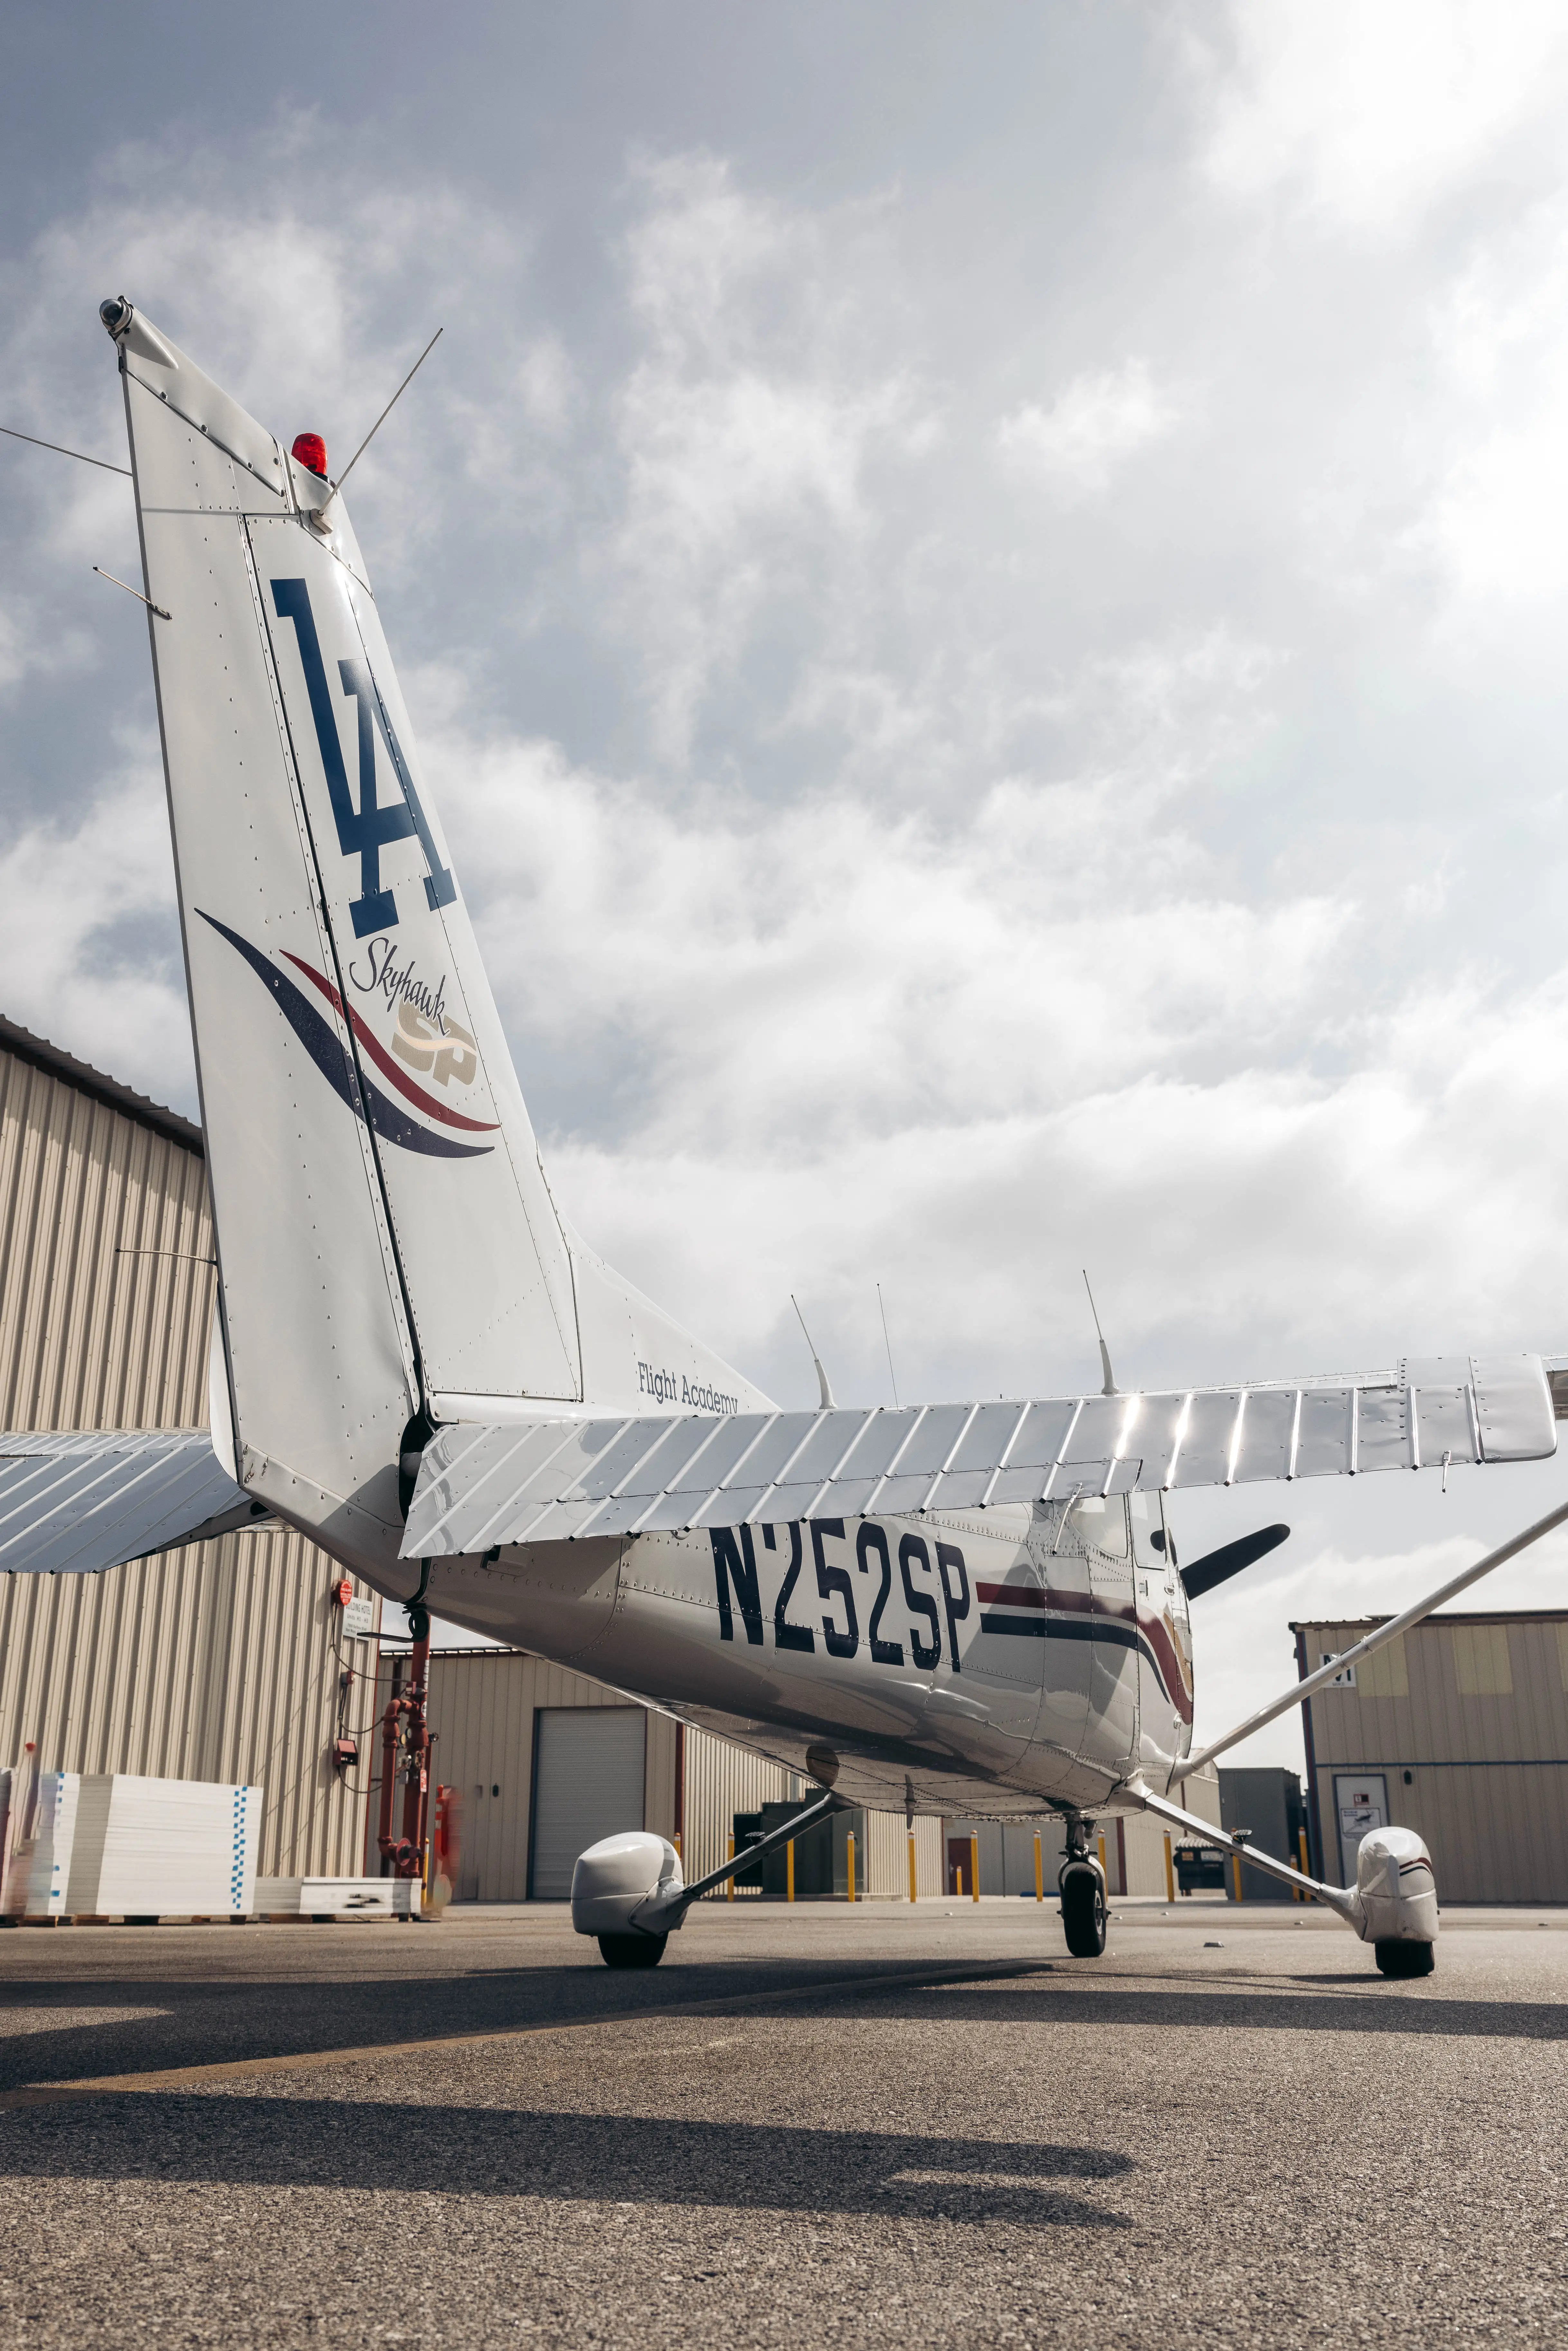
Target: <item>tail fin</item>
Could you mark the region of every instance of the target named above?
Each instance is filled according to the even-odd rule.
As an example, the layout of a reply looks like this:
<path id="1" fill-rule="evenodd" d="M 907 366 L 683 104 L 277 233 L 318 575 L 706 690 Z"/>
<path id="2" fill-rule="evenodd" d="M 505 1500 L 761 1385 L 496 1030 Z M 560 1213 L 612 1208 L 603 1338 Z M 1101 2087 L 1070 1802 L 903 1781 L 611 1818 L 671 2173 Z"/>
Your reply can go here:
<path id="1" fill-rule="evenodd" d="M 654 1343 L 686 1384 L 764 1400 L 570 1243 L 554 1206 L 342 500 L 120 298 L 101 310 L 119 350 L 142 540 L 150 620 L 220 1265 L 221 1301 L 240 1480 L 350 1548 L 381 1552 L 398 1523 L 394 1467 L 409 1420 L 488 1416 L 531 1400 L 635 1406 Z"/>

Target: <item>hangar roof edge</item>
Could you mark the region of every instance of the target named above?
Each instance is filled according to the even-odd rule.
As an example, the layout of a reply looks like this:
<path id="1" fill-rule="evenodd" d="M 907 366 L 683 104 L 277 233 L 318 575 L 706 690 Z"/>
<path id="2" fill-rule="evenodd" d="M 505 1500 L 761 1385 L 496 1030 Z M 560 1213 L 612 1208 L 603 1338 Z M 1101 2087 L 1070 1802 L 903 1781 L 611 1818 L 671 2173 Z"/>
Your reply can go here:
<path id="1" fill-rule="evenodd" d="M 70 1053 L 0 1015 L 0 1049 L 57 1078 L 204 1159 L 204 1143 L 200 1126 L 75 1058 Z"/>
<path id="2" fill-rule="evenodd" d="M 1568 1622 L 1568 1609 L 1529 1610 L 1504 1609 L 1486 1612 L 1436 1611 L 1410 1629 L 1414 1634 L 1431 1625 L 1483 1625 Z M 1389 1623 L 1394 1611 L 1380 1614 L 1345 1615 L 1317 1619 L 1291 1620 L 1289 1628 L 1293 1632 L 1347 1628 L 1364 1626 L 1371 1628 Z"/>

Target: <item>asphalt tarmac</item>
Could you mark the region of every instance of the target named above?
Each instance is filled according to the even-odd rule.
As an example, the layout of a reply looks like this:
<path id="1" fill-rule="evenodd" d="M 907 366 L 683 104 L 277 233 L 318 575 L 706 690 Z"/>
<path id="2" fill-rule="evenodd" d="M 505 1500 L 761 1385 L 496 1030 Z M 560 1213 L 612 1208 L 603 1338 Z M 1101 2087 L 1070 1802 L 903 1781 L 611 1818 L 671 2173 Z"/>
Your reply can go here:
<path id="1" fill-rule="evenodd" d="M 1039 2346 L 1558 2343 L 1568 2330 L 1568 1912 L 1448 1913 L 1432 1979 L 1387 1984 L 1347 1931 L 1316 1910 L 1122 1904 L 1103 1961 L 1071 1960 L 1051 1907 L 956 1901 L 909 1906 L 701 1905 L 653 1974 L 611 1974 L 556 1908 L 457 1910 L 440 1924 L 23 1929 L 0 1936 L 0 2344 L 402 2346 L 896 2344 Z"/>

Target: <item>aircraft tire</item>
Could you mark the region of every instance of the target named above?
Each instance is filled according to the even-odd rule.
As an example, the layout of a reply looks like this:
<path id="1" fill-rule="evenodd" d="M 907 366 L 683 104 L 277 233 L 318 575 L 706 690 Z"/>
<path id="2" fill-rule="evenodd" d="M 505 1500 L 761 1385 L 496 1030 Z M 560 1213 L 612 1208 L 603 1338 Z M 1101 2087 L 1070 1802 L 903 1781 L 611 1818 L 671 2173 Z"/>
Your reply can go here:
<path id="1" fill-rule="evenodd" d="M 1072 1957 L 1097 1958 L 1103 1955 L 1106 1945 L 1107 1916 L 1103 1886 L 1097 1873 L 1088 1869 L 1070 1869 L 1061 1886 L 1061 1918 L 1068 1949 Z"/>
<path id="2" fill-rule="evenodd" d="M 597 1938 L 603 1962 L 612 1969 L 646 1969 L 657 1966 L 664 1954 L 668 1936 L 633 1932 L 622 1934 L 601 1934 Z"/>
<path id="3" fill-rule="evenodd" d="M 1432 1974 L 1435 1965 L 1435 1952 L 1433 1943 L 1393 1938 L 1375 1942 L 1375 1955 L 1378 1968 L 1384 1976 L 1392 1979 L 1421 1978 Z"/>

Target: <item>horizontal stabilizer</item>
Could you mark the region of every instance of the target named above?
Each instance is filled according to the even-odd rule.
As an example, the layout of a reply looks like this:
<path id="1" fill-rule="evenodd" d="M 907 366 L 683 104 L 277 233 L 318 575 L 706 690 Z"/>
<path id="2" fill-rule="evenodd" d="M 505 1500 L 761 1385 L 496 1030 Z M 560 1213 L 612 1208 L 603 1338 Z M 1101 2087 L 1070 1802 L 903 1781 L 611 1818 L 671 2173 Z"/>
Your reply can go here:
<path id="1" fill-rule="evenodd" d="M 873 1409 L 536 1421 L 525 1426 L 449 1425 L 426 1447 L 402 1549 L 405 1558 L 479 1554 L 492 1546 L 712 1526 L 964 1510 L 1129 1491 L 1264 1482 L 1300 1477 L 1551 1458 L 1556 1429 L 1544 1366 L 1535 1355 L 1479 1362 L 1465 1355 L 1330 1383 Z"/>
<path id="2" fill-rule="evenodd" d="M 37 1432 L 0 1436 L 0 1573 L 96 1573 L 153 1553 L 264 1522 L 267 1510 L 241 1489 L 215 1458 L 211 1434 L 205 1429 L 172 1431 Z"/>

